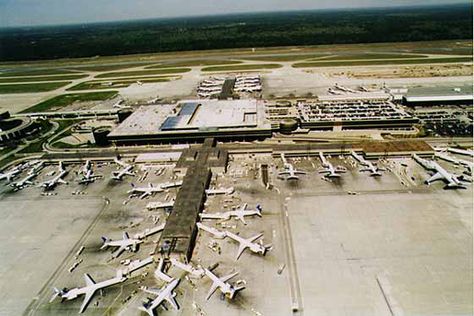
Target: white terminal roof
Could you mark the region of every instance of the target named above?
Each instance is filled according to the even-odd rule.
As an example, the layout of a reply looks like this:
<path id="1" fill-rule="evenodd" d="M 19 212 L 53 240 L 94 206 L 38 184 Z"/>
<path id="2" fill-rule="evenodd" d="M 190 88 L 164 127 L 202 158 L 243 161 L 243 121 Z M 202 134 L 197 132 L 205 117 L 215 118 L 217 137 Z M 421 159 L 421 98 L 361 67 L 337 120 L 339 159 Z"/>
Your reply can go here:
<path id="1" fill-rule="evenodd" d="M 146 135 L 164 133 L 195 131 L 222 130 L 262 128 L 270 128 L 270 124 L 265 118 L 265 110 L 262 101 L 253 99 L 247 99 L 243 100 L 196 100 L 182 101 L 177 104 L 169 105 L 157 105 L 143 106 L 138 109 L 121 124 L 110 133 L 110 136 L 121 136 L 141 134 Z"/>

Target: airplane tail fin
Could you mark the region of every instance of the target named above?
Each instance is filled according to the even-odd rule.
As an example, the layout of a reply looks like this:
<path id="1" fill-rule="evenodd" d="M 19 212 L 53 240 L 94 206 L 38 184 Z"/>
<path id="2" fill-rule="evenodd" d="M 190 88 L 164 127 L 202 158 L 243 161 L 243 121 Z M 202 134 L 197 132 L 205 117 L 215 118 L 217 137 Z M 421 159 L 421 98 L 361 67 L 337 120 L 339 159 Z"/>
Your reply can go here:
<path id="1" fill-rule="evenodd" d="M 51 303 L 59 296 L 64 292 L 55 287 L 53 287 L 53 289 L 54 293 L 49 301 Z"/>
<path id="2" fill-rule="evenodd" d="M 103 244 L 100 249 L 103 249 L 109 247 L 105 244 L 111 240 L 110 238 L 103 236 L 101 236 L 101 238 L 103 242 Z"/>
<path id="3" fill-rule="evenodd" d="M 257 214 L 256 215 L 260 217 L 262 217 L 262 210 L 263 210 L 260 204 L 257 204 L 256 207 Z"/>

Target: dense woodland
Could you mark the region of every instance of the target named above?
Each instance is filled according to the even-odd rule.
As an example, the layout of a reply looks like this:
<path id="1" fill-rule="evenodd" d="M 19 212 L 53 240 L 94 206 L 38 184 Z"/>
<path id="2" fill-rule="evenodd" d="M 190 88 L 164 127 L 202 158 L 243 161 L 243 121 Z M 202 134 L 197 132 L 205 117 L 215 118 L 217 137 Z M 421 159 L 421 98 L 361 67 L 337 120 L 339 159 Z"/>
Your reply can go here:
<path id="1" fill-rule="evenodd" d="M 190 50 L 229 48 L 351 43 L 392 42 L 450 39 L 472 39 L 472 9 L 470 5 L 452 5 L 440 7 L 412 7 L 408 8 L 294 12 L 280 13 L 266 13 L 204 17 L 148 20 L 137 21 L 50 27 L 10 28 L 0 30 L 0 61 L 48 59 L 67 57 L 82 57 Z"/>

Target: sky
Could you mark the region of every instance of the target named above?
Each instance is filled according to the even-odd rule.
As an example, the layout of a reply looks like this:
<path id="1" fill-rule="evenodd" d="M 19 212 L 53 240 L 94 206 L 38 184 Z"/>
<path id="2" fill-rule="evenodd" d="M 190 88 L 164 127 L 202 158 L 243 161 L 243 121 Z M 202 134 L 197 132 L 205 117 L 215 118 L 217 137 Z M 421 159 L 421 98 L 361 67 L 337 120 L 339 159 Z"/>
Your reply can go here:
<path id="1" fill-rule="evenodd" d="M 251 12 L 302 10 L 350 8 L 387 7 L 410 5 L 432 5 L 441 4 L 472 3 L 472 0 L 0 0 L 0 27 L 43 25 L 68 24 L 113 21 L 153 18 L 210 15 Z"/>

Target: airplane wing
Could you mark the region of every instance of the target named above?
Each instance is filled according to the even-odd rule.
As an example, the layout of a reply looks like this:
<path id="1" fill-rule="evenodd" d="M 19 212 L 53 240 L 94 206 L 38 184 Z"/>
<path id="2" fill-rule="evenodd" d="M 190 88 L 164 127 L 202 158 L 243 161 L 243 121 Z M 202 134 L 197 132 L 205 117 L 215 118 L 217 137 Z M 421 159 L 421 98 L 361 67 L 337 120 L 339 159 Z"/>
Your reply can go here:
<path id="1" fill-rule="evenodd" d="M 439 173 L 437 173 L 425 181 L 428 183 L 428 184 L 435 181 L 442 180 L 445 178 Z"/>
<path id="2" fill-rule="evenodd" d="M 120 256 L 121 253 L 125 251 L 126 247 L 125 246 L 121 246 L 113 253 L 113 257 L 116 258 L 119 256 Z"/>
<path id="3" fill-rule="evenodd" d="M 237 261 L 243 253 L 247 247 L 247 246 L 242 243 L 239 246 L 236 258 Z"/>
<path id="4" fill-rule="evenodd" d="M 278 173 L 280 175 L 288 175 L 291 173 L 288 171 L 283 171 Z"/>
<path id="5" fill-rule="evenodd" d="M 147 191 L 143 193 L 140 197 L 140 199 L 142 199 L 146 197 L 151 194 L 149 191 Z"/>
<path id="6" fill-rule="evenodd" d="M 129 238 L 129 236 L 127 232 L 123 232 L 123 238 L 124 240 L 128 240 Z"/>
<path id="7" fill-rule="evenodd" d="M 95 282 L 91 277 L 90 275 L 86 273 L 85 275 L 84 273 L 84 276 L 85 282 L 87 286 L 91 286 L 95 284 Z"/>
<path id="8" fill-rule="evenodd" d="M 217 290 L 218 286 L 216 282 L 214 282 L 211 287 L 206 297 L 206 300 L 210 300 L 208 299 L 213 295 L 216 290 Z"/>
<path id="9" fill-rule="evenodd" d="M 166 301 L 176 310 L 179 310 L 179 306 L 172 292 L 168 294 L 169 295 L 165 297 Z"/>
<path id="10" fill-rule="evenodd" d="M 246 220 L 245 222 L 244 216 L 239 214 L 237 217 L 244 225 L 247 225 Z"/>
<path id="11" fill-rule="evenodd" d="M 258 234 L 254 236 L 247 239 L 248 241 L 253 242 L 259 238 L 263 236 L 263 233 L 259 233 L 261 234 Z"/>
<path id="12" fill-rule="evenodd" d="M 234 277 L 240 273 L 237 271 L 233 273 L 226 276 L 220 278 L 220 279 L 222 282 L 226 282 Z"/>
<path id="13" fill-rule="evenodd" d="M 57 181 L 58 183 L 67 184 L 67 182 L 62 179 L 58 179 Z"/>
<path id="14" fill-rule="evenodd" d="M 79 311 L 79 313 L 83 313 L 93 296 L 95 292 L 95 290 L 89 290 L 85 295 L 85 297 Z"/>

